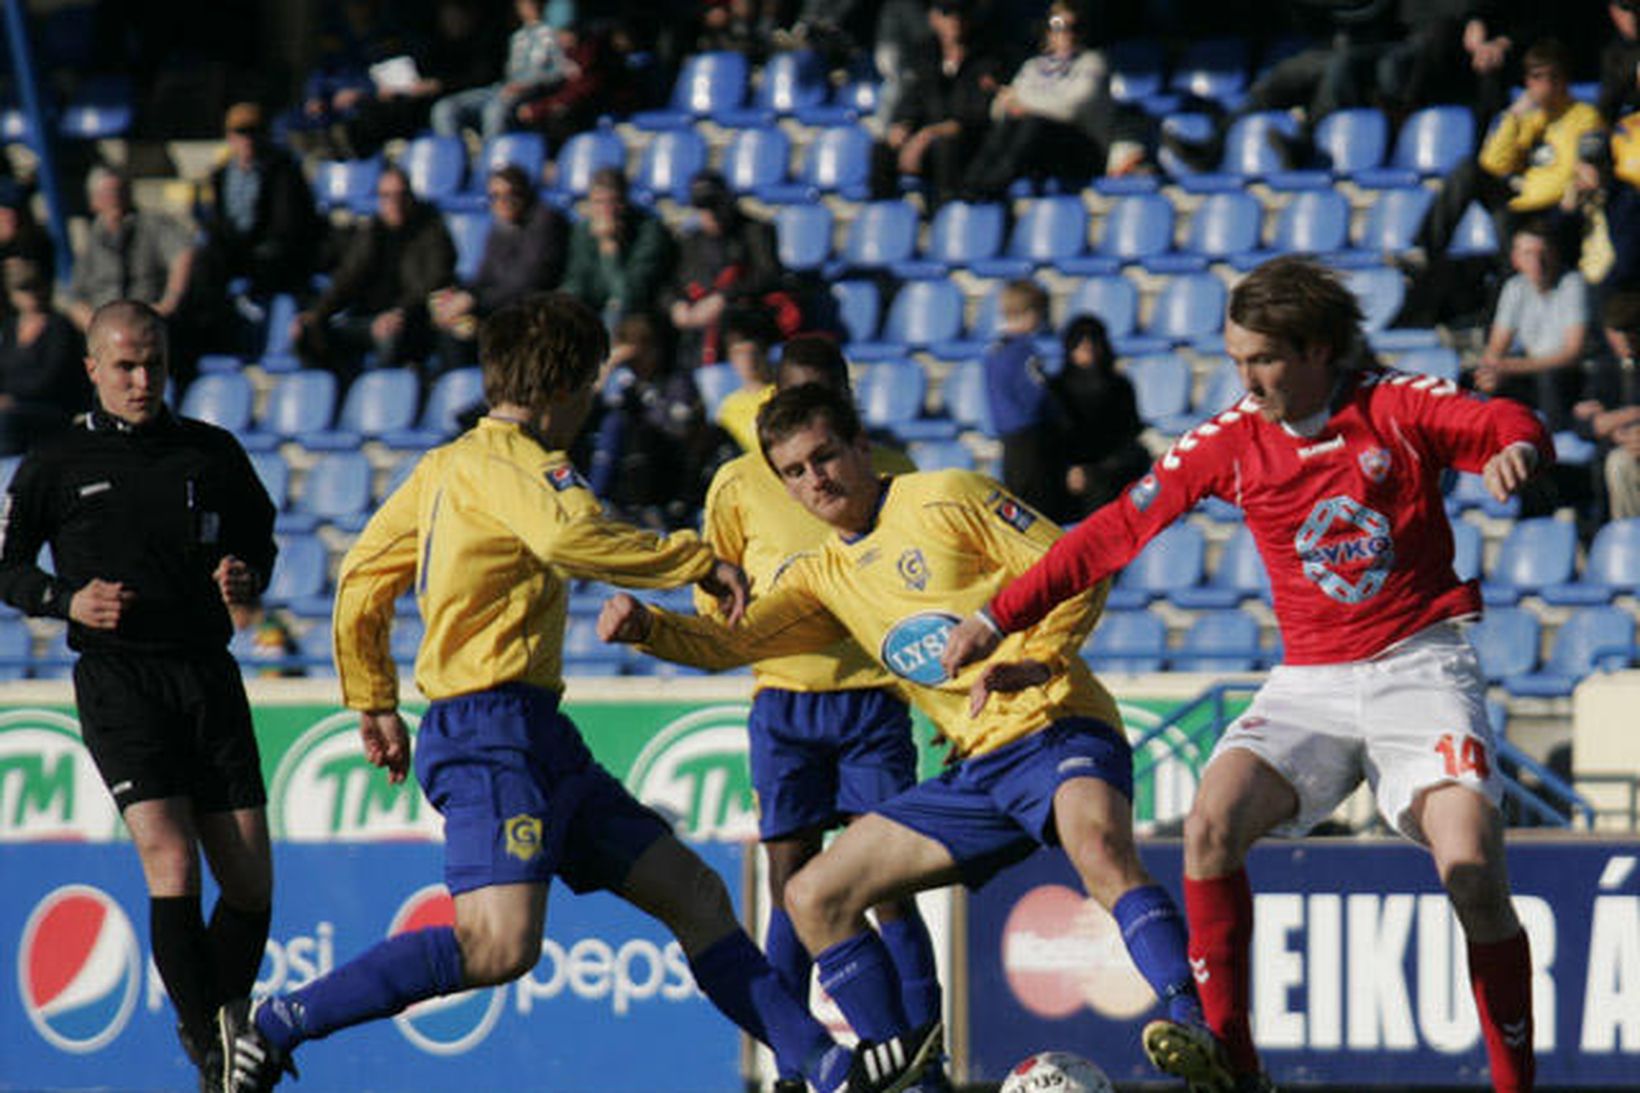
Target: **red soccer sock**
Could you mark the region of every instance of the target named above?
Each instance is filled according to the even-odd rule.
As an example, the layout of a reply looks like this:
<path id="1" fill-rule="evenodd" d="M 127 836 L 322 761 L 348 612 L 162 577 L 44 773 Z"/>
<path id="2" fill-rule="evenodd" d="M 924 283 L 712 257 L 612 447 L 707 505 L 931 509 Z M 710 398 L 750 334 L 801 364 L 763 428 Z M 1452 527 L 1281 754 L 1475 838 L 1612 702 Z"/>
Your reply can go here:
<path id="1" fill-rule="evenodd" d="M 1493 1089 L 1499 1093 L 1523 1093 L 1533 1089 L 1535 1074 L 1531 987 L 1531 967 L 1529 943 L 1524 929 L 1509 938 L 1489 943 L 1468 943 L 1468 955 L 1471 983 L 1490 1062 Z"/>
<path id="2" fill-rule="evenodd" d="M 1189 929 L 1189 955 L 1207 1022 L 1229 1053 L 1232 1066 L 1237 1073 L 1254 1074 L 1261 1069 L 1251 1035 L 1249 1011 L 1250 979 L 1250 950 L 1254 916 L 1251 887 L 1244 869 L 1228 875 L 1209 879 L 1184 878 L 1184 900 Z"/>

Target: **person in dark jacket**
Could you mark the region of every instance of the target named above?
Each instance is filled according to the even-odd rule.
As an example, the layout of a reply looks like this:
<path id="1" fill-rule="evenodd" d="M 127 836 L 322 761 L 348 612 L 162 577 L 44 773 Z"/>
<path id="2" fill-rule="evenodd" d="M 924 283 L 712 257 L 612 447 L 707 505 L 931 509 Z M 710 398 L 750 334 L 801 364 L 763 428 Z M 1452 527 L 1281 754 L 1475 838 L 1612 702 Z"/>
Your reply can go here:
<path id="1" fill-rule="evenodd" d="M 679 250 L 679 262 L 669 294 L 668 314 L 679 333 L 679 362 L 685 369 L 726 360 L 722 341 L 724 320 L 729 311 L 745 306 L 764 306 L 764 296 L 780 289 L 783 275 L 773 226 L 745 215 L 723 175 L 709 170 L 698 173 L 690 184 L 689 200 L 697 215 L 696 228 L 683 236 Z"/>
<path id="2" fill-rule="evenodd" d="M 1035 339 L 1047 317 L 1048 297 L 1040 285 L 1026 278 L 1008 282 L 1000 291 L 1000 340 L 988 348 L 983 361 L 984 381 L 993 427 L 1002 444 L 1001 480 L 1008 490 L 1039 511 L 1049 515 L 1060 511 L 1064 464 L 1056 449 L 1053 422 L 1053 409 Z"/>
<path id="3" fill-rule="evenodd" d="M 492 171 L 487 182 L 487 197 L 492 213 L 492 224 L 474 280 L 466 287 L 452 286 L 437 291 L 432 298 L 432 319 L 439 332 L 440 357 L 445 368 L 476 364 L 476 326 L 479 319 L 532 293 L 557 288 L 564 274 L 568 225 L 556 209 L 539 201 L 534 187 L 522 168 L 509 164 Z"/>
<path id="4" fill-rule="evenodd" d="M 1114 353 L 1104 323 L 1094 315 L 1084 313 L 1067 324 L 1063 335 L 1064 367 L 1046 383 L 1055 405 L 1062 457 L 1066 462 L 1062 507 L 1049 514 L 1063 523 L 1075 522 L 1110 501 L 1147 470 L 1151 457 L 1138 439 L 1143 429 L 1132 384 L 1116 370 Z"/>
<path id="5" fill-rule="evenodd" d="M 304 291 L 315 268 L 324 225 L 316 212 L 314 196 L 297 161 L 287 152 L 268 140 L 260 105 L 242 101 L 228 108 L 225 121 L 228 157 L 209 175 L 201 224 L 206 238 L 202 263 L 215 292 L 221 296 L 235 279 L 246 279 L 248 293 L 255 296 Z"/>
<path id="6" fill-rule="evenodd" d="M 377 184 L 378 212 L 352 237 L 327 289 L 312 306 L 294 317 L 292 337 L 302 357 L 346 376 L 356 370 L 360 353 L 373 351 L 378 365 L 426 362 L 432 344 L 428 305 L 432 292 L 453 282 L 456 256 L 453 240 L 437 210 L 414 199 L 407 174 L 396 165 L 383 169 Z"/>
<path id="7" fill-rule="evenodd" d="M 0 455 L 20 455 L 38 441 L 67 427 L 72 416 L 87 407 L 88 392 L 83 364 L 85 341 L 74 323 L 52 307 L 52 282 L 49 270 L 17 258 L 4 266 L 4 278 L 10 309 L 0 326 Z"/>
<path id="8" fill-rule="evenodd" d="M 585 215 L 571 231 L 568 265 L 561 288 L 601 314 L 608 328 L 612 328 L 625 316 L 654 311 L 675 257 L 674 243 L 662 221 L 629 205 L 627 180 L 620 168 L 604 168 L 595 173 L 590 182 Z"/>
<path id="9" fill-rule="evenodd" d="M 251 989 L 263 956 L 269 926 L 272 869 L 259 755 L 240 671 L 227 649 L 232 629 L 227 605 L 255 600 L 275 563 L 274 508 L 246 456 L 232 435 L 209 424 L 176 417 L 166 408 L 167 350 L 164 322 L 148 304 L 123 299 L 99 307 L 89 326 L 87 367 L 97 404 L 82 423 L 28 453 L 10 484 L 0 545 L 0 599 L 27 614 L 67 621 L 69 646 L 78 653 L 74 683 L 83 739 L 130 831 L 150 893 L 149 926 L 153 959 L 181 1021 L 180 1035 L 207 1083 L 222 1077 L 213 1016 L 223 1001 Z M 201 912 L 201 848 L 221 892 L 207 926 Z M 42 544 L 50 544 L 54 574 L 36 564 Z"/>
<path id="10" fill-rule="evenodd" d="M 55 247 L 49 235 L 36 220 L 29 203 L 28 188 L 10 177 L 0 177 L 0 264 L 12 259 L 21 259 L 34 263 L 50 275 L 54 275 Z"/>

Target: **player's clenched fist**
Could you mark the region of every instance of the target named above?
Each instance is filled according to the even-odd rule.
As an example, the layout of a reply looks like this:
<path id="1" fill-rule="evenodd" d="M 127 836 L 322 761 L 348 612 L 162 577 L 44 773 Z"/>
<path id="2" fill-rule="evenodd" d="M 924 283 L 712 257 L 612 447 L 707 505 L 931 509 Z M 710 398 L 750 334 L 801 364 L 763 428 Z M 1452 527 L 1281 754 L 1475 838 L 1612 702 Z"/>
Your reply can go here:
<path id="1" fill-rule="evenodd" d="M 135 593 L 126 589 L 122 583 L 93 578 L 74 594 L 70 602 L 70 618 L 91 629 L 110 630 L 117 628 L 124 608 L 135 599 Z"/>
<path id="2" fill-rule="evenodd" d="M 607 600 L 601 610 L 596 627 L 599 638 L 608 643 L 634 643 L 642 641 L 647 635 L 650 623 L 650 614 L 646 607 L 630 594 L 620 593 Z"/>
<path id="3" fill-rule="evenodd" d="M 735 563 L 722 559 L 716 559 L 711 572 L 698 583 L 702 590 L 715 598 L 726 622 L 731 626 L 736 625 L 743 615 L 750 597 L 749 583 L 743 570 Z"/>

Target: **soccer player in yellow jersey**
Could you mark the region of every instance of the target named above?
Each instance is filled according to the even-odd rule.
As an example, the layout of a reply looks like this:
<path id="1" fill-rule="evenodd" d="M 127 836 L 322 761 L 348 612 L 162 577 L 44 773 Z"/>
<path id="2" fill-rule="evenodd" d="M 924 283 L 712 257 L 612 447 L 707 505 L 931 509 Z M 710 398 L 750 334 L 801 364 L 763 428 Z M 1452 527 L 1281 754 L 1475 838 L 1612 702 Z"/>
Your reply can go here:
<path id="1" fill-rule="evenodd" d="M 852 401 L 819 384 L 781 390 L 758 416 L 761 449 L 792 495 L 835 531 L 818 551 L 787 566 L 773 588 L 755 598 L 740 626 L 652 609 L 623 593 L 606 602 L 598 626 L 605 640 L 636 642 L 663 658 L 713 669 L 826 647 L 847 635 L 872 653 L 956 747 L 958 760 L 942 774 L 896 796 L 854 822 L 786 885 L 786 905 L 833 998 L 855 1026 L 893 1028 L 891 963 L 863 911 L 885 899 L 957 881 L 976 887 L 1042 845 L 1061 846 L 1092 897 L 1114 914 L 1132 959 L 1163 1001 L 1166 1013 L 1145 1026 L 1145 1049 L 1160 1068 L 1206 1090 L 1231 1088 L 1222 1052 L 1204 1024 L 1187 954 L 1183 921 L 1169 894 L 1146 874 L 1134 847 L 1130 812 L 1133 763 L 1115 703 L 1078 654 L 1104 600 L 1106 582 L 1063 602 L 1034 626 L 1006 637 L 996 662 L 947 678 L 939 657 L 950 629 L 1045 553 L 1059 530 L 984 476 L 961 470 L 878 477 Z"/>
<path id="2" fill-rule="evenodd" d="M 637 801 L 593 759 L 575 726 L 559 710 L 567 580 L 578 576 L 652 588 L 699 583 L 735 621 L 745 606 L 745 577 L 691 533 L 659 536 L 607 519 L 565 453 L 587 415 L 608 338 L 594 312 L 566 295 L 540 296 L 487 317 L 478 336 L 489 414 L 470 432 L 424 456 L 407 482 L 383 503 L 343 561 L 334 613 L 335 649 L 344 702 L 359 712 L 366 756 L 399 782 L 411 766 L 410 741 L 400 716 L 388 640 L 395 598 L 413 586 L 427 629 L 416 659 L 416 684 L 430 700 L 416 743 L 416 777 L 445 820 L 445 882 L 455 898 L 455 925 L 398 934 L 295 992 L 224 1007 L 220 1016 L 228 1093 L 259 1093 L 277 1084 L 298 1044 L 440 995 L 512 981 L 539 960 L 549 883 L 556 876 L 575 893 L 606 889 L 663 921 L 677 935 L 699 987 L 732 1021 L 792 1060 L 822 1093 L 900 1090 L 916 1078 L 939 1039 L 939 1026 L 921 1030 L 915 1042 L 869 1043 L 853 1054 L 837 1045 L 787 988 L 738 924 L 723 880 L 673 835 L 667 821 Z"/>
<path id="3" fill-rule="evenodd" d="M 767 957 L 798 998 L 806 997 L 813 962 L 795 932 L 784 905 L 784 887 L 793 874 L 820 851 L 824 833 L 915 784 L 917 759 L 906 702 L 893 687 L 893 678 L 850 639 L 823 650 L 761 660 L 754 665 L 756 687 L 748 723 L 750 772 L 757 797 L 759 832 L 768 861 L 771 910 L 765 942 Z M 781 570 L 798 558 L 816 552 L 832 531 L 791 497 L 759 451 L 731 459 L 718 470 L 707 493 L 702 535 L 718 556 L 745 568 L 754 596 L 777 586 Z M 913 898 L 891 899 L 873 908 L 876 925 L 897 974 L 904 1014 L 896 1014 L 895 1026 L 917 1027 L 939 1019 L 941 1000 L 933 945 Z M 848 364 L 833 340 L 806 334 L 785 342 L 775 379 L 781 389 L 814 381 L 849 395 Z M 870 456 L 875 471 L 892 475 L 916 470 L 903 451 L 874 444 Z M 790 1060 L 780 1060 L 775 1093 L 801 1093 L 803 1083 Z M 918 1090 L 950 1089 L 941 1068 L 931 1065 Z M 711 598 L 697 593 L 698 610 L 711 613 Z M 882 1029 L 855 1028 L 859 1035 L 875 1039 Z"/>

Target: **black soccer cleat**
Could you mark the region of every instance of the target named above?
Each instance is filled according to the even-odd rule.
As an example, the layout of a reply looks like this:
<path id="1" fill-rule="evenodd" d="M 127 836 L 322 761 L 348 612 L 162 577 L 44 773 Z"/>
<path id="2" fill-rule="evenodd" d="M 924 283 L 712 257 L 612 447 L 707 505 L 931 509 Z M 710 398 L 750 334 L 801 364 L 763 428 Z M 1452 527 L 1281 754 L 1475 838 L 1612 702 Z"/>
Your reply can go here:
<path id="1" fill-rule="evenodd" d="M 918 1080 L 929 1062 L 940 1053 L 943 1042 L 943 1024 L 938 1020 L 901 1035 L 879 1042 L 862 1040 L 855 1050 L 847 1078 L 835 1093 L 901 1093 Z"/>
<path id="2" fill-rule="evenodd" d="M 1161 1018 L 1147 1023 L 1142 1033 L 1143 1048 L 1152 1065 L 1163 1073 L 1184 1079 L 1191 1093 L 1234 1093 L 1236 1079 L 1230 1068 L 1224 1049 L 1210 1030 L 1203 1026 Z"/>
<path id="3" fill-rule="evenodd" d="M 269 1093 L 287 1072 L 294 1077 L 300 1077 L 289 1053 L 273 1045 L 256 1027 L 254 1017 L 257 1010 L 266 1001 L 241 998 L 223 1006 L 217 1015 L 223 1060 L 222 1090 L 226 1093 Z"/>
<path id="4" fill-rule="evenodd" d="M 220 1048 L 213 1038 L 207 1045 L 200 1045 L 189 1035 L 185 1027 L 179 1024 L 177 1028 L 177 1035 L 189 1059 L 199 1072 L 198 1093 L 222 1093 L 223 1056 Z"/>
<path id="5" fill-rule="evenodd" d="M 808 1093 L 809 1087 L 806 1081 L 800 1078 L 782 1078 L 776 1080 L 773 1086 L 773 1093 Z"/>

